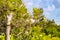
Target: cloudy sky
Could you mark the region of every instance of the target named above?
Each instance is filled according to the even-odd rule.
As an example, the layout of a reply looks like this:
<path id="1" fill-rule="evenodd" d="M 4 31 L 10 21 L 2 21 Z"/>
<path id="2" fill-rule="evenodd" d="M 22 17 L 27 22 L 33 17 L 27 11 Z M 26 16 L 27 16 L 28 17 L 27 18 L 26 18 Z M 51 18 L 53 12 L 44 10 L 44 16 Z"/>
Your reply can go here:
<path id="1" fill-rule="evenodd" d="M 44 13 L 43 13 L 47 19 L 54 19 L 58 25 L 59 23 L 60 25 L 60 0 L 23 0 L 23 2 L 30 13 L 32 13 L 32 8 L 34 7 L 39 8 L 43 8 L 44 9 Z"/>

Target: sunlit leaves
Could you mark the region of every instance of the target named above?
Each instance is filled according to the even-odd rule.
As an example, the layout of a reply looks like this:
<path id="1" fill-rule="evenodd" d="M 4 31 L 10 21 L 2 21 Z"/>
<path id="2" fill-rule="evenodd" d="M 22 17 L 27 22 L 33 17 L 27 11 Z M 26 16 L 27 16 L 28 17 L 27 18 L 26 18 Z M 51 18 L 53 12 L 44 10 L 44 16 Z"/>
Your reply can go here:
<path id="1" fill-rule="evenodd" d="M 43 11 L 43 9 L 42 8 L 38 9 L 39 8 L 33 8 L 33 14 L 36 19 L 37 17 L 42 15 Z"/>

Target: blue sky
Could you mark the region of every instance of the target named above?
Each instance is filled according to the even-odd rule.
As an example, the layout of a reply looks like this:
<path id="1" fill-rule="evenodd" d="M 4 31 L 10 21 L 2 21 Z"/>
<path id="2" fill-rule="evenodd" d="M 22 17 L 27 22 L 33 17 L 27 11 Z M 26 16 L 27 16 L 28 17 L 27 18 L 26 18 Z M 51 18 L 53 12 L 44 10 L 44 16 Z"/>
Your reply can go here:
<path id="1" fill-rule="evenodd" d="M 43 13 L 47 19 L 54 19 L 57 24 L 60 24 L 60 0 L 23 0 L 23 2 L 26 7 L 31 14 L 32 12 L 32 8 L 34 7 L 39 8 L 43 8 L 44 9 L 44 13 Z"/>

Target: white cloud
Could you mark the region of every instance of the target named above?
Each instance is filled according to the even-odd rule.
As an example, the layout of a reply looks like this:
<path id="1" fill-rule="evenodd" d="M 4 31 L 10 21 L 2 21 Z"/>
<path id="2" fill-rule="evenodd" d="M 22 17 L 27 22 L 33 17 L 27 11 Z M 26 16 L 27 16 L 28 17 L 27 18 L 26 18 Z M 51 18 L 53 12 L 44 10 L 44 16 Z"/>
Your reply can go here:
<path id="1" fill-rule="evenodd" d="M 30 4 L 30 7 L 33 3 L 33 1 L 31 0 L 23 0 L 23 2 L 24 4 L 29 6 Z"/>
<path id="2" fill-rule="evenodd" d="M 58 0 L 57 1 L 60 5 L 60 0 Z"/>
<path id="3" fill-rule="evenodd" d="M 46 8 L 44 8 L 44 13 L 50 13 L 54 11 L 55 10 L 55 6 L 53 5 L 50 6 L 50 5 Z"/>
<path id="4" fill-rule="evenodd" d="M 50 5 L 46 8 L 44 8 L 44 15 L 49 19 L 50 18 L 51 19 L 52 12 L 55 10 L 55 6 L 53 5 L 50 6 Z"/>
<path id="5" fill-rule="evenodd" d="M 45 9 L 49 12 L 50 12 L 55 10 L 55 6 L 53 5 L 49 6 Z"/>
<path id="6" fill-rule="evenodd" d="M 55 20 L 55 23 L 59 25 L 60 25 L 60 20 Z"/>
<path id="7" fill-rule="evenodd" d="M 32 6 L 34 4 L 32 2 L 28 2 L 24 4 L 26 5 L 25 6 L 28 8 Z"/>
<path id="8" fill-rule="evenodd" d="M 32 2 L 28 2 L 27 6 L 28 5 L 33 5 L 33 3 Z"/>
<path id="9" fill-rule="evenodd" d="M 23 0 L 24 5 L 25 5 L 29 12 L 32 12 L 33 2 L 33 0 Z"/>

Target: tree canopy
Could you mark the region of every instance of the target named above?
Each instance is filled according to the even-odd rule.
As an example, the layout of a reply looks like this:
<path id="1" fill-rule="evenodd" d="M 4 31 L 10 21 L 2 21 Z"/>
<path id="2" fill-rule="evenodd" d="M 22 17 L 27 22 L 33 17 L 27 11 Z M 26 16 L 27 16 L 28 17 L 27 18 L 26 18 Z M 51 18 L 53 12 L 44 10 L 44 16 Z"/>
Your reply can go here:
<path id="1" fill-rule="evenodd" d="M 13 40 L 49 40 L 47 39 L 52 40 L 60 40 L 60 25 L 57 25 L 54 20 L 48 20 L 43 14 L 44 11 L 43 10 L 45 9 L 41 8 L 33 8 L 33 19 L 30 14 L 29 16 L 29 14 L 26 7 L 25 6 L 22 1 L 23 0 L 0 0 L 0 35 L 1 33 L 0 38 L 1 40 L 5 40 L 6 35 L 5 32 L 6 34 L 6 29 L 9 29 L 10 26 L 11 28 L 10 32 L 9 30 L 10 34 L 8 33 L 10 35 L 10 39 Z M 10 25 L 7 25 L 8 21 L 9 22 L 7 18 L 8 15 L 11 19 L 10 21 Z M 12 13 L 12 14 L 10 17 L 9 15 Z M 12 17 L 11 18 L 11 16 L 12 16 Z M 6 28 L 7 27 L 9 28 Z"/>

